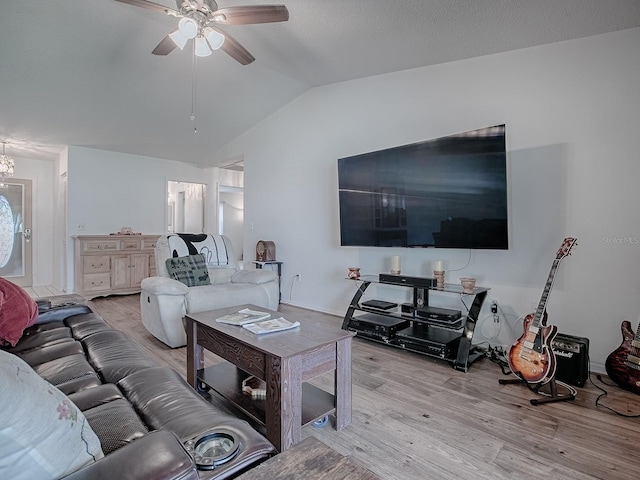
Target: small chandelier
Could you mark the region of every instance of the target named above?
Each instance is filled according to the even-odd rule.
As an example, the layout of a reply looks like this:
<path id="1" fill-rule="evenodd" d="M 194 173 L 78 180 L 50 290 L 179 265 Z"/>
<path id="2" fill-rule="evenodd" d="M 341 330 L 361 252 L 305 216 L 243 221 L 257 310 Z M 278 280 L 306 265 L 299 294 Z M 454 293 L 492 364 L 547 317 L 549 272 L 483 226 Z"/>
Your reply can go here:
<path id="1" fill-rule="evenodd" d="M 11 177 L 14 173 L 14 167 L 15 163 L 13 159 L 5 154 L 5 150 L 6 146 L 6 142 L 3 142 L 3 152 L 0 158 L 0 180 L 3 186 L 6 177 Z"/>

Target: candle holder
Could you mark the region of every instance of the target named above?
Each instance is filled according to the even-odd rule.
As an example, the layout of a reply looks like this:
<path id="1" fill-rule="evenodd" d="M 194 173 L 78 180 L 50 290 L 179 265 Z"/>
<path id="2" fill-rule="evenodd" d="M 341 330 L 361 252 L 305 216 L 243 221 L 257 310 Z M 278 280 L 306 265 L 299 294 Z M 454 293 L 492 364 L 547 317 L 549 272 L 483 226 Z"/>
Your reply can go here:
<path id="1" fill-rule="evenodd" d="M 400 275 L 401 273 L 401 261 L 400 256 L 392 256 L 391 268 L 390 273 L 394 275 Z"/>
<path id="2" fill-rule="evenodd" d="M 445 273 L 445 271 L 440 271 L 434 270 L 433 273 L 434 277 L 436 280 L 436 288 L 439 289 L 444 289 Z"/>
<path id="3" fill-rule="evenodd" d="M 348 270 L 348 277 L 349 279 L 358 280 L 360 277 L 360 268 L 358 267 L 349 267 Z"/>

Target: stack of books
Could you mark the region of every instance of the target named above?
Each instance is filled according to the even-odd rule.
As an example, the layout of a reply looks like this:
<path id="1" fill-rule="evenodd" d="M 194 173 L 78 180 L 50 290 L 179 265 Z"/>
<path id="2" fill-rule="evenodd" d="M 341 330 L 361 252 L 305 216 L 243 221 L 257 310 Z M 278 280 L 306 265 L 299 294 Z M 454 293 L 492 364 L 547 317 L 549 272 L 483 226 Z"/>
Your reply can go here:
<path id="1" fill-rule="evenodd" d="M 255 311 L 248 309 L 243 309 L 236 312 L 225 315 L 216 319 L 216 322 L 232 325 L 240 326 L 256 334 L 262 334 L 276 332 L 291 329 L 299 326 L 300 322 L 290 322 L 282 317 L 273 319 L 269 319 L 271 313 L 265 312 Z"/>

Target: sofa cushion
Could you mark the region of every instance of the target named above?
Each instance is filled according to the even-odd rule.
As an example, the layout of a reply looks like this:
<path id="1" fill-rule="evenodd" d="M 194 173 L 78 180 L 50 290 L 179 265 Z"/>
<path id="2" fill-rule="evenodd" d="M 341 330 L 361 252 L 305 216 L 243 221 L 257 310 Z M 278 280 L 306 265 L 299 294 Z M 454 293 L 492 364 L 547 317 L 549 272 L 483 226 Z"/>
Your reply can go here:
<path id="1" fill-rule="evenodd" d="M 157 365 L 142 348 L 137 345 L 123 332 L 113 330 L 94 333 L 82 340 L 89 362 L 96 371 L 100 374 L 106 383 L 115 383 L 122 378 L 132 373 Z"/>
<path id="2" fill-rule="evenodd" d="M 72 335 L 76 340 L 81 340 L 88 336 L 97 332 L 112 330 L 112 329 L 101 317 L 93 312 L 84 314 L 74 315 L 65 319 L 64 323 L 71 329 Z"/>
<path id="3" fill-rule="evenodd" d="M 119 398 L 88 409 L 83 412 L 86 418 L 100 440 L 104 454 L 108 455 L 112 452 L 144 436 L 148 430 L 127 400 L 123 398 Z"/>
<path id="4" fill-rule="evenodd" d="M 32 367 L 57 359 L 70 355 L 79 354 L 83 354 L 84 352 L 81 342 L 74 341 L 70 341 L 56 344 L 41 348 L 29 350 L 25 352 L 16 353 L 21 358 Z"/>
<path id="5" fill-rule="evenodd" d="M 12 348 L 7 348 L 6 350 L 13 353 L 25 352 L 37 349 L 41 349 L 49 346 L 67 342 L 72 342 L 73 340 L 71 332 L 67 327 L 44 330 L 37 332 L 32 332 L 32 327 L 25 330 L 24 334 L 18 343 Z"/>
<path id="6" fill-rule="evenodd" d="M 167 269 L 170 277 L 183 283 L 189 287 L 204 285 L 208 285 L 211 283 L 207 267 L 205 261 L 204 255 L 199 254 L 170 258 L 166 260 Z"/>
<path id="7" fill-rule="evenodd" d="M 89 376 L 95 376 L 95 371 L 87 361 L 84 353 L 72 354 L 58 358 L 33 366 L 34 371 L 41 377 L 50 383 L 57 386 L 73 380 Z M 70 344 L 76 342 L 69 342 Z"/>
<path id="8" fill-rule="evenodd" d="M 31 299 L 25 290 L 9 281 L 0 277 L 0 344 L 15 346 L 22 335 L 25 328 L 33 324 L 36 320 L 38 316 L 38 308 L 35 300 Z"/>
<path id="9" fill-rule="evenodd" d="M 28 364 L 18 357 L 0 350 L 0 470 L 4 478 L 19 479 L 43 479 L 60 478 L 96 461 L 104 456 L 98 438 L 82 413 L 61 391 L 38 376 Z"/>

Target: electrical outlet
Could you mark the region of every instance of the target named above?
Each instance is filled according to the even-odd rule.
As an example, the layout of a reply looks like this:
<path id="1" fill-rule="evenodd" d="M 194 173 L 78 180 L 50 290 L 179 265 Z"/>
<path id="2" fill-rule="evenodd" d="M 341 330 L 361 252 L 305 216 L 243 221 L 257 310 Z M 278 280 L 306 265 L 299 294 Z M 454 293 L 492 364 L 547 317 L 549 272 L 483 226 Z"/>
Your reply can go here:
<path id="1" fill-rule="evenodd" d="M 84 231 L 85 229 L 85 223 L 78 223 L 77 226 L 77 230 L 80 231 Z"/>
<path id="2" fill-rule="evenodd" d="M 301 274 L 298 274 L 294 275 L 294 277 L 297 282 L 301 282 Z"/>

